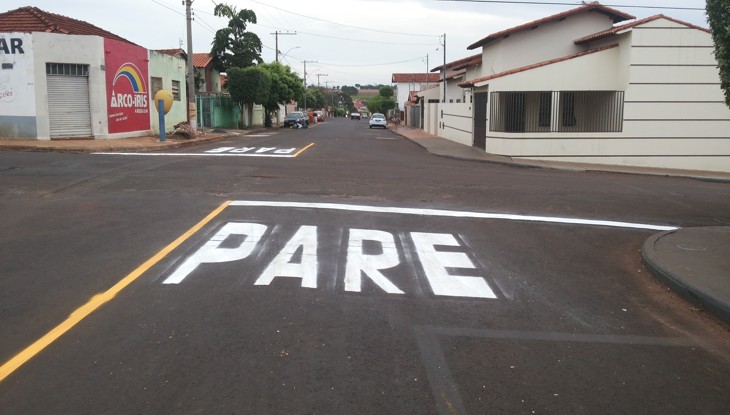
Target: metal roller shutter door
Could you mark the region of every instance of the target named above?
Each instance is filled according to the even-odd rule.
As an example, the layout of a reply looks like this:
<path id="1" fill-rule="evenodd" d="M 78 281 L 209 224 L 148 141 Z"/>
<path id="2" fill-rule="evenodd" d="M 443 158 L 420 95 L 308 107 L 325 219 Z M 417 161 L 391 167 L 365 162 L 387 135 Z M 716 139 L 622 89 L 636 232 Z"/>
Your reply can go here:
<path id="1" fill-rule="evenodd" d="M 77 76 L 47 75 L 48 89 L 48 101 L 51 138 L 72 137 L 92 137 L 88 76 Z"/>

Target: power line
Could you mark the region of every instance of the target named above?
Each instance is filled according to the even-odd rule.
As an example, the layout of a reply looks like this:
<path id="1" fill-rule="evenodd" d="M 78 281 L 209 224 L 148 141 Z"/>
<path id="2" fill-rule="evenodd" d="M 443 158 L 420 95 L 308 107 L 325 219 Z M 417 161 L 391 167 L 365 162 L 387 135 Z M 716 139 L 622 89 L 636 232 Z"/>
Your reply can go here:
<path id="1" fill-rule="evenodd" d="M 510 0 L 435 0 L 442 2 L 459 2 L 482 3 L 516 4 L 539 5 L 551 5 L 574 6 L 578 6 L 585 5 L 585 2 L 555 2 Z M 705 11 L 705 8 L 687 7 L 663 6 L 653 6 L 631 5 L 600 4 L 607 7 L 626 8 L 658 9 L 677 10 Z"/>
<path id="2" fill-rule="evenodd" d="M 345 67 L 358 67 L 379 66 L 383 66 L 392 65 L 411 62 L 416 61 L 423 59 L 420 55 L 419 57 L 411 59 L 401 61 L 385 63 L 369 64 L 338 64 L 321 62 L 318 64 L 326 66 Z"/>
<path id="3" fill-rule="evenodd" d="M 317 34 L 300 31 L 298 33 L 311 36 L 334 39 L 353 42 L 369 43 L 376 44 L 394 45 L 415 46 L 428 46 L 435 45 L 435 43 L 415 43 L 393 42 L 377 41 L 360 39 L 346 38 L 338 36 L 333 36 Z"/>
<path id="4" fill-rule="evenodd" d="M 183 16 L 185 16 L 185 13 L 174 9 L 171 7 L 159 1 L 155 0 L 149 0 L 165 8 Z"/>
<path id="5" fill-rule="evenodd" d="M 341 26 L 346 27 L 375 32 L 387 34 L 400 35 L 405 36 L 428 37 L 433 37 L 434 35 L 408 33 L 396 32 L 385 31 L 374 29 L 350 25 L 345 24 L 328 20 L 305 15 L 290 11 L 274 6 L 270 5 L 254 0 L 248 0 L 254 3 L 267 7 L 273 8 L 277 10 L 296 15 L 302 17 L 310 19 L 324 22 Z"/>

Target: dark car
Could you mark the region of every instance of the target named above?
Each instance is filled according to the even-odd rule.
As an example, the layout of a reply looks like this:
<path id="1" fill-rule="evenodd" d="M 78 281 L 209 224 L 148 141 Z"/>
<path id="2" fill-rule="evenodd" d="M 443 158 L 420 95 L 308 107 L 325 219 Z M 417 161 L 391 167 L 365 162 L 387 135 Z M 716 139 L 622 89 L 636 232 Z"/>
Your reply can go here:
<path id="1" fill-rule="evenodd" d="M 304 127 L 308 126 L 308 117 L 304 112 L 295 111 L 287 114 L 284 120 L 284 127 L 290 127 L 295 124 L 298 123 Z"/>

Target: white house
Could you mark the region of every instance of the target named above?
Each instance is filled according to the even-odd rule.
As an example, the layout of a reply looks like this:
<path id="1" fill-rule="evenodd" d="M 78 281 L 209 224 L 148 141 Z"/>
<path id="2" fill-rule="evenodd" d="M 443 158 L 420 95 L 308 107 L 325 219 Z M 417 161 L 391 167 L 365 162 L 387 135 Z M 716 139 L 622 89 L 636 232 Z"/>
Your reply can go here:
<path id="1" fill-rule="evenodd" d="M 438 111 L 428 110 L 426 114 L 438 114 L 438 123 L 426 119 L 424 125 L 438 125 L 437 134 L 464 144 L 477 146 L 490 153 L 516 158 L 713 171 L 730 171 L 730 111 L 724 102 L 709 30 L 661 15 L 639 20 L 628 14 L 596 3 L 591 3 L 561 13 L 492 34 L 470 45 L 468 49 L 482 48 L 482 61 L 476 74 L 467 73 L 465 82 L 459 85 L 472 91 L 473 101 L 461 104 L 426 104 L 439 106 Z M 468 115 L 471 125 L 465 125 L 464 115 Z"/>
<path id="2" fill-rule="evenodd" d="M 404 109 L 405 103 L 409 101 L 410 93 L 420 91 L 422 89 L 439 83 L 440 79 L 438 74 L 422 73 L 393 73 L 391 81 L 394 85 L 397 108 L 402 111 Z"/>
<path id="3" fill-rule="evenodd" d="M 444 102 L 449 103 L 462 103 L 470 101 L 471 89 L 465 89 L 459 86 L 462 83 L 480 76 L 481 74 L 480 70 L 482 61 L 482 53 L 474 55 L 451 62 L 431 69 L 431 72 L 439 72 L 439 82 L 443 83 L 445 66 L 445 77 L 447 85 L 446 90 L 446 97 Z M 443 97 L 443 84 L 440 84 L 441 94 Z"/>

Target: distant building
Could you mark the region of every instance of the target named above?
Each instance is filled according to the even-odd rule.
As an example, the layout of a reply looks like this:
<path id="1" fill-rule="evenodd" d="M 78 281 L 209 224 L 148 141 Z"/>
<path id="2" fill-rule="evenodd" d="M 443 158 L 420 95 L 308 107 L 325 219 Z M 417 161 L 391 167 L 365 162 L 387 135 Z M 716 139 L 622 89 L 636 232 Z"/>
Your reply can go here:
<path id="1" fill-rule="evenodd" d="M 440 74 L 422 73 L 393 73 L 391 81 L 394 85 L 397 108 L 402 111 L 404 110 L 406 102 L 409 102 L 410 92 L 418 92 L 426 86 L 440 83 Z"/>

